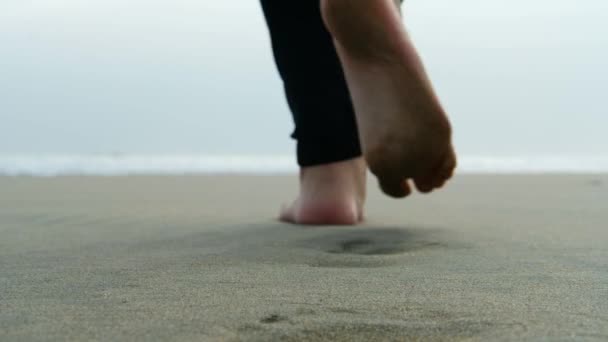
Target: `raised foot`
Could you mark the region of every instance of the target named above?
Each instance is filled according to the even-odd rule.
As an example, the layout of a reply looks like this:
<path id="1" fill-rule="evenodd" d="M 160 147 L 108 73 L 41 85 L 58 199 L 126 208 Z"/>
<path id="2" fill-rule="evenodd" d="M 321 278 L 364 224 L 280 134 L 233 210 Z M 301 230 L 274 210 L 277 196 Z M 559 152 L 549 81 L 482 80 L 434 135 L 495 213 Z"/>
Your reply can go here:
<path id="1" fill-rule="evenodd" d="M 311 225 L 355 225 L 363 219 L 363 208 L 365 197 L 365 180 L 366 168 L 363 157 L 351 160 L 317 166 L 302 168 L 300 176 L 300 196 L 291 204 L 282 208 L 279 219 L 291 223 Z"/>
<path id="2" fill-rule="evenodd" d="M 402 24 L 400 13 L 393 0 L 369 0 L 363 1 L 341 0 L 322 0 L 322 12 L 325 23 L 334 38 L 336 48 L 340 57 L 354 105 L 365 158 L 372 172 L 377 176 L 381 189 L 387 194 L 394 197 L 405 197 L 412 191 L 409 182 L 413 181 L 419 191 L 426 193 L 443 186 L 452 175 L 456 165 L 456 158 L 451 141 L 451 127 L 448 119 L 434 92 L 420 59 Z"/>

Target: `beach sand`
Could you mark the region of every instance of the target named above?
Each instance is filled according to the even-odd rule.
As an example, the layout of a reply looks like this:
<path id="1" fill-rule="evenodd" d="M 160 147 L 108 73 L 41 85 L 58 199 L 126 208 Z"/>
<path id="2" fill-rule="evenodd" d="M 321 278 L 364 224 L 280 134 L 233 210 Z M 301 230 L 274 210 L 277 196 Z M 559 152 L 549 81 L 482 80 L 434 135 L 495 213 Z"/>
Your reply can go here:
<path id="1" fill-rule="evenodd" d="M 74 340 L 293 341 L 419 341 L 468 340 L 475 341 L 608 340 L 608 175 L 532 175 L 512 176 L 466 175 L 457 177 L 445 190 L 428 196 L 417 195 L 401 201 L 383 197 L 371 182 L 367 222 L 355 227 L 306 227 L 289 225 L 274 221 L 280 202 L 291 199 L 297 190 L 295 176 L 186 176 L 58 177 L 52 178 L 0 177 L 0 341 Z"/>

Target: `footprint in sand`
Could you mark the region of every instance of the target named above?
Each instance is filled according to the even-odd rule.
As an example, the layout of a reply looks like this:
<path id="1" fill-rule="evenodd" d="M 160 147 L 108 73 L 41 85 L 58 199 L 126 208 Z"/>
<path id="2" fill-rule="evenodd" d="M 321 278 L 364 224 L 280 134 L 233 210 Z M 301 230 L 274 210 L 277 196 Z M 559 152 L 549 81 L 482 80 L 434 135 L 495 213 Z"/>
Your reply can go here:
<path id="1" fill-rule="evenodd" d="M 380 229 L 373 228 L 364 230 L 348 230 L 316 237 L 310 240 L 305 241 L 304 246 L 325 252 L 309 264 L 315 267 L 355 267 L 359 268 L 374 267 L 383 267 L 392 265 L 397 261 L 393 259 L 381 256 L 387 256 L 403 254 L 423 249 L 442 247 L 442 243 L 428 238 L 428 233 L 399 229 Z"/>

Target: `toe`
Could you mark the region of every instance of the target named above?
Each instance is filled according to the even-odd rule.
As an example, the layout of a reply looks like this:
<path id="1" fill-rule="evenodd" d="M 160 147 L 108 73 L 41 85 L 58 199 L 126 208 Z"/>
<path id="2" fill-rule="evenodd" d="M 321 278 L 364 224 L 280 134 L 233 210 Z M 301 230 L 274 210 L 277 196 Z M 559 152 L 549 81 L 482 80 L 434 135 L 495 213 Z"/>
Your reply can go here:
<path id="1" fill-rule="evenodd" d="M 447 181 L 447 179 L 439 179 L 434 183 L 433 187 L 436 189 L 439 189 L 443 187 Z"/>
<path id="2" fill-rule="evenodd" d="M 415 184 L 417 189 L 422 193 L 429 193 L 436 189 L 441 188 L 453 175 L 454 170 L 456 166 L 456 160 L 453 152 L 451 150 L 450 153 L 440 161 L 440 163 L 434 169 L 423 176 L 415 178 Z"/>
<path id="3" fill-rule="evenodd" d="M 441 166 L 437 170 L 435 174 L 435 183 L 439 185 L 444 183 L 453 176 L 454 171 L 456 167 L 456 158 L 453 151 L 443 160 Z"/>
<path id="4" fill-rule="evenodd" d="M 448 155 L 442 159 L 438 167 L 431 173 L 432 177 L 428 179 L 429 183 L 427 184 L 433 189 L 437 189 L 443 187 L 448 180 L 452 177 L 456 166 L 456 160 L 454 152 L 450 151 Z"/>
<path id="5" fill-rule="evenodd" d="M 422 193 L 429 193 L 435 188 L 433 180 L 427 176 L 424 177 L 414 178 L 414 183 L 418 191 Z"/>
<path id="6" fill-rule="evenodd" d="M 401 198 L 405 197 L 411 193 L 411 189 L 408 183 L 400 178 L 379 178 L 379 184 L 382 191 L 389 196 L 396 198 Z"/>

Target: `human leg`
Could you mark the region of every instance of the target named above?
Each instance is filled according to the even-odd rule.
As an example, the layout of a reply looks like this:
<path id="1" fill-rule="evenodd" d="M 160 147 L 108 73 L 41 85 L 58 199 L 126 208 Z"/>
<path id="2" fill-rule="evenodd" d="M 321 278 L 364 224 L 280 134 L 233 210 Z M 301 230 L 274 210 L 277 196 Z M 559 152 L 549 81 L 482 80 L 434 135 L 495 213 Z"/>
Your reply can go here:
<path id="1" fill-rule="evenodd" d="M 284 84 L 285 92 L 295 125 L 295 130 L 292 136 L 297 142 L 297 155 L 300 168 L 300 195 L 296 201 L 282 210 L 281 217 L 285 221 L 316 224 L 354 224 L 362 218 L 365 193 L 365 182 L 366 166 L 362 159 L 358 133 L 352 104 L 342 69 L 331 36 L 325 27 L 321 17 L 319 0 L 286 1 L 282 0 L 261 0 L 262 6 L 270 32 L 275 60 Z"/>

